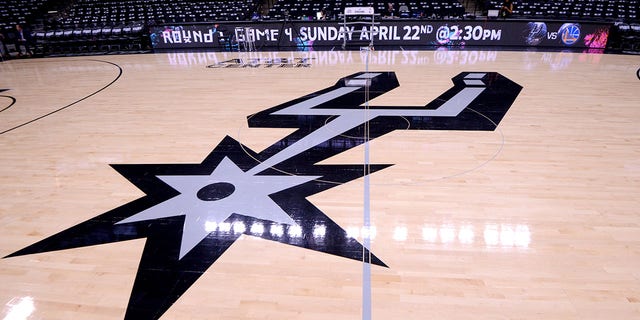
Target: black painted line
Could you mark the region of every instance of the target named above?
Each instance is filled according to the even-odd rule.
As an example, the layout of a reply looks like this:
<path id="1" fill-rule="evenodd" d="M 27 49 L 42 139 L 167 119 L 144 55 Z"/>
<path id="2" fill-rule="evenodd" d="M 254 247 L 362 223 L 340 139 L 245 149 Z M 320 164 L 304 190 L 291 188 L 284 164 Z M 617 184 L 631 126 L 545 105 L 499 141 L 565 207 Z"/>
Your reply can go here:
<path id="1" fill-rule="evenodd" d="M 91 59 L 87 61 L 93 61 L 105 63 L 110 64 L 118 68 L 119 72 L 116 78 L 106 85 L 98 90 L 86 96 L 67 105 L 60 108 L 38 117 L 16 126 L 1 132 L 0 131 L 0 135 L 2 135 L 9 132 L 37 121 L 57 113 L 72 106 L 89 98 L 93 96 L 106 89 L 116 82 L 121 76 L 123 72 L 122 68 L 118 65 L 114 63 L 108 61 L 100 60 L 95 60 Z"/>
<path id="2" fill-rule="evenodd" d="M 8 109 L 16 103 L 16 99 L 13 97 L 12 96 L 0 95 L 0 97 L 8 98 L 12 100 L 12 102 L 6 107 L 0 110 L 0 112 L 2 112 Z"/>

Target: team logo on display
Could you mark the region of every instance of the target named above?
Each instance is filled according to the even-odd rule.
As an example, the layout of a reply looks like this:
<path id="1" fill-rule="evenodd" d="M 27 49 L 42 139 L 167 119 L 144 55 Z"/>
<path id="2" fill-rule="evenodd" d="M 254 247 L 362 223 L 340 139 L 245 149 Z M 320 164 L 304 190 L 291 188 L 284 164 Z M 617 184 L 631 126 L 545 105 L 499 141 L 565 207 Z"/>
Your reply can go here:
<path id="1" fill-rule="evenodd" d="M 523 32 L 523 37 L 526 44 L 532 46 L 536 46 L 540 44 L 547 35 L 547 27 L 546 23 L 542 22 L 528 22 L 526 28 Z"/>
<path id="2" fill-rule="evenodd" d="M 360 72 L 340 79 L 332 86 L 249 116 L 247 120 L 250 127 L 281 128 L 295 128 L 294 132 L 259 152 L 254 151 L 229 136 L 225 137 L 200 164 L 120 164 L 111 166 L 146 195 L 58 233 L 7 256 L 12 257 L 145 238 L 145 243 L 124 319 L 159 319 L 240 236 L 256 237 L 349 259 L 386 267 L 383 261 L 331 219 L 330 214 L 322 211 L 306 198 L 313 195 L 386 168 L 391 164 L 318 164 L 324 160 L 396 130 L 457 130 L 488 131 L 495 130 L 523 88 L 502 75 L 492 72 L 465 72 L 454 77 L 452 87 L 424 106 L 372 106 L 364 108 L 365 103 L 399 86 L 394 72 Z"/>
<path id="3" fill-rule="evenodd" d="M 579 24 L 565 23 L 559 28 L 558 33 L 562 42 L 566 45 L 572 45 L 579 41 L 581 32 Z"/>

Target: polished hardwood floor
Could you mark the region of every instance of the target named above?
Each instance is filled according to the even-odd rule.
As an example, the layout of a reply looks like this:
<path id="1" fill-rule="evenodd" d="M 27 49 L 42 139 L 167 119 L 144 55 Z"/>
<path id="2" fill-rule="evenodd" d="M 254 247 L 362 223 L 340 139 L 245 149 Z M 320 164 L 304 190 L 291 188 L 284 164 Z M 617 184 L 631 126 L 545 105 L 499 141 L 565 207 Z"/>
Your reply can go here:
<path id="1" fill-rule="evenodd" d="M 4 319 L 116 319 L 131 318 L 202 319 L 359 319 L 370 310 L 372 319 L 640 319 L 640 80 L 636 75 L 640 62 L 638 56 L 557 52 L 463 51 L 200 52 L 10 60 L 0 63 L 0 101 L 0 257 L 0 316 Z M 368 143 L 342 149 L 317 160 L 326 165 L 363 164 L 367 151 L 372 164 L 392 164 L 363 178 L 361 174 L 303 195 L 328 225 L 314 227 L 315 245 L 325 239 L 340 248 L 333 251 L 291 241 L 307 234 L 285 223 L 256 230 L 236 219 L 232 228 L 221 219 L 195 240 L 214 244 L 167 263 L 184 274 L 197 273 L 181 261 L 199 261 L 195 252 L 221 251 L 201 275 L 156 311 L 130 300 L 155 301 L 162 276 L 138 283 L 142 270 L 154 270 L 154 255 L 173 243 L 181 234 L 161 233 L 186 219 L 182 243 L 187 243 L 187 222 L 200 218 L 185 214 L 158 220 L 142 218 L 131 233 L 122 233 L 123 219 L 150 207 L 127 205 L 156 192 L 161 177 L 170 186 L 182 185 L 175 176 L 198 168 L 192 165 L 219 157 L 211 150 L 236 150 L 238 140 L 246 153 L 230 159 L 261 158 L 298 127 L 249 125 L 253 115 L 326 88 L 357 72 L 395 72 L 400 86 L 367 102 L 367 106 L 423 106 L 452 87 L 452 78 L 462 72 L 496 72 L 523 87 L 495 130 L 392 130 Z M 273 185 L 274 191 L 289 190 L 282 186 L 310 173 L 293 165 L 288 173 L 260 183 Z M 369 265 L 347 255 L 358 247 L 363 242 L 384 264 Z M 55 244 L 46 239 L 88 221 L 110 228 L 76 230 Z M 343 230 L 351 241 L 343 251 L 340 234 L 329 230 Z M 216 236 L 225 232 L 234 235 L 224 247 Z M 158 218 L 160 208 L 144 211 Z M 172 164 L 161 168 L 131 165 Z M 365 215 L 370 215 L 370 228 L 363 227 Z M 38 243 L 43 245 L 31 251 L 19 251 Z M 315 149 L 297 152 L 312 157 Z M 266 216 L 259 221 L 279 221 Z"/>

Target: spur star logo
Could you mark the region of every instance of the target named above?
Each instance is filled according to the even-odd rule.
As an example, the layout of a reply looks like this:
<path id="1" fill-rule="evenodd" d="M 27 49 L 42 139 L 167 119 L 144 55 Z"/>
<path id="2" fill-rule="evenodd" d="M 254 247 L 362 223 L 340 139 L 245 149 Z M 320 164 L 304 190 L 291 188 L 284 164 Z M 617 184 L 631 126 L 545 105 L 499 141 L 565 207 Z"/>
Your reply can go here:
<path id="1" fill-rule="evenodd" d="M 142 164 L 112 165 L 114 169 L 145 193 L 143 197 L 104 213 L 11 254 L 4 258 L 143 238 L 147 238 L 125 315 L 125 319 L 159 319 L 199 277 L 242 235 L 252 236 L 359 261 L 385 267 L 383 262 L 309 201 L 307 197 L 391 166 L 389 164 L 373 164 L 364 169 L 361 164 L 323 165 L 317 163 L 396 130 L 495 130 L 523 87 L 496 72 L 464 72 L 453 78 L 454 86 L 424 106 L 375 106 L 364 108 L 363 104 L 399 86 L 394 72 L 361 72 L 340 79 L 335 85 L 249 116 L 249 127 L 294 128 L 298 129 L 260 152 L 255 152 L 230 137 L 226 136 L 200 164 Z"/>

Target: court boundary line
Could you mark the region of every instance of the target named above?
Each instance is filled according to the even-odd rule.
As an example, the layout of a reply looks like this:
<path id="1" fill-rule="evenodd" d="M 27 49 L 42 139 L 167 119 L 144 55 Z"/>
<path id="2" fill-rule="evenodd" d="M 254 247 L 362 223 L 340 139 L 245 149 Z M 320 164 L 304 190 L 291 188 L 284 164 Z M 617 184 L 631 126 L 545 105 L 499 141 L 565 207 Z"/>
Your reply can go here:
<path id="1" fill-rule="evenodd" d="M 364 171 L 363 194 L 363 229 L 367 231 L 363 233 L 363 257 L 362 308 L 362 320 L 371 320 L 372 316 L 372 297 L 371 274 L 371 212 L 370 185 L 371 187 L 370 176 L 371 171 L 370 156 L 370 88 L 370 78 L 365 85 L 364 96 L 364 112 L 363 114 L 365 118 L 363 130 L 364 163 L 363 166 Z M 370 45 L 365 52 L 365 73 L 369 72 L 370 53 L 374 45 Z"/>
<path id="2" fill-rule="evenodd" d="M 106 89 L 115 83 L 120 78 L 123 73 L 123 69 L 117 64 L 109 61 L 101 60 L 87 59 L 86 61 L 92 61 L 105 63 L 110 64 L 118 68 L 119 72 L 117 76 L 110 82 L 106 85 L 94 92 L 77 100 L 57 109 L 40 116 L 18 125 L 0 132 L 0 136 L 20 128 L 50 116 L 66 109 L 95 95 Z M 82 60 L 75 60 L 78 61 L 84 61 Z"/>
<path id="3" fill-rule="evenodd" d="M 17 100 L 15 97 L 4 95 L 0 95 L 0 97 L 8 98 L 12 100 L 12 102 L 6 107 L 0 110 L 0 112 L 6 111 L 7 110 L 15 104 Z"/>

